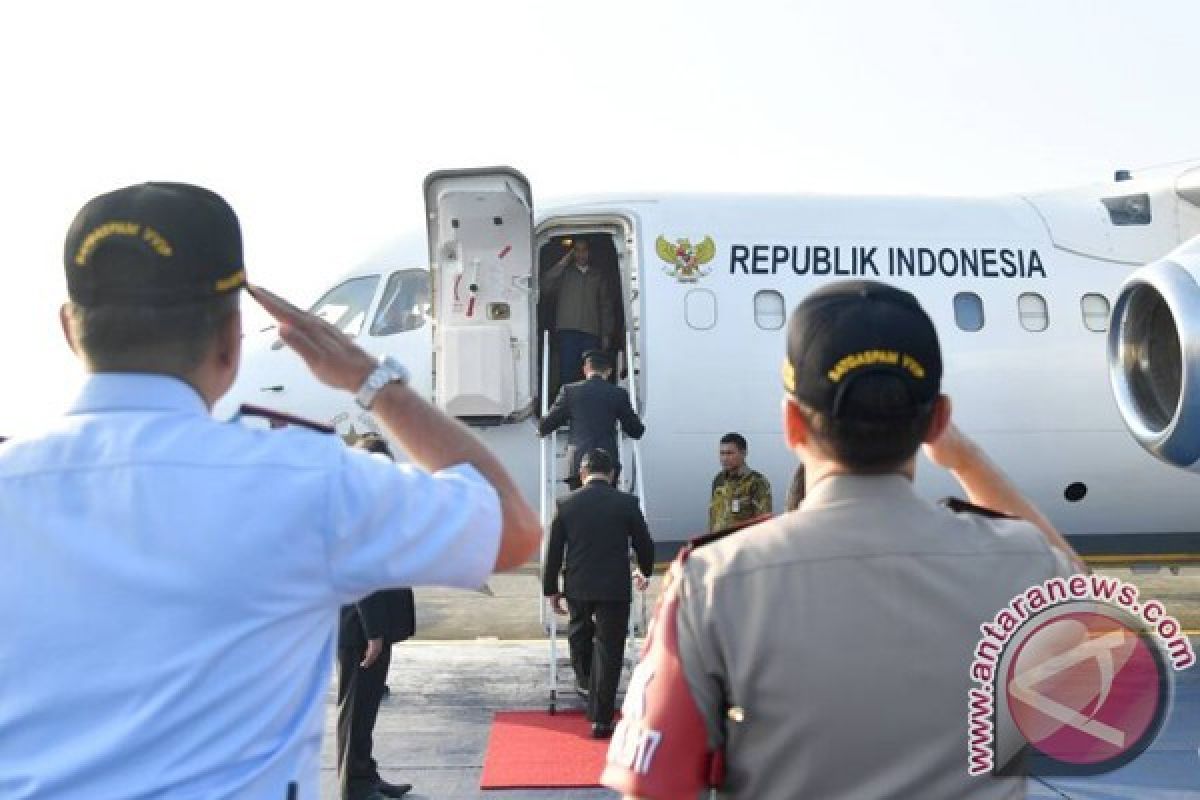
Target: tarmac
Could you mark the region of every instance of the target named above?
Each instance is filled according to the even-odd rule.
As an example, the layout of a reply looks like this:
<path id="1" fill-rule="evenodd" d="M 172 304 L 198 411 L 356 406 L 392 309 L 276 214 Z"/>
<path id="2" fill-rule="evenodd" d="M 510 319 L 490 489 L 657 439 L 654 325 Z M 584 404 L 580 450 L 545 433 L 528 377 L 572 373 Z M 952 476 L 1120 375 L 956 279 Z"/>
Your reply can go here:
<path id="1" fill-rule="evenodd" d="M 495 576 L 478 593 L 453 590 L 419 590 L 416 597 L 419 638 L 395 646 L 389 676 L 390 695 L 384 698 L 375 731 L 375 756 L 386 780 L 415 784 L 412 798 L 518 800 L 614 798 L 616 794 L 604 789 L 484 791 L 478 787 L 493 712 L 500 710 L 545 708 L 548 703 L 548 644 L 538 618 L 539 586 L 535 569 L 527 567 L 517 572 Z M 1119 771 L 1086 778 L 1033 778 L 1029 781 L 1028 798 L 1181 800 L 1200 797 L 1200 665 L 1176 674 L 1175 697 L 1165 724 L 1151 748 Z M 1121 568 L 1103 571 L 1139 585 L 1142 597 L 1159 599 L 1189 633 L 1193 648 L 1200 649 L 1200 569 L 1190 568 L 1175 576 L 1166 571 L 1142 576 Z M 327 697 L 326 729 L 322 756 L 321 797 L 335 800 L 338 796 L 333 748 L 337 698 L 332 684 Z M 560 639 L 559 708 L 581 707 L 582 703 L 570 690 L 565 641 Z M 657 578 L 648 593 L 650 608 L 658 592 Z"/>

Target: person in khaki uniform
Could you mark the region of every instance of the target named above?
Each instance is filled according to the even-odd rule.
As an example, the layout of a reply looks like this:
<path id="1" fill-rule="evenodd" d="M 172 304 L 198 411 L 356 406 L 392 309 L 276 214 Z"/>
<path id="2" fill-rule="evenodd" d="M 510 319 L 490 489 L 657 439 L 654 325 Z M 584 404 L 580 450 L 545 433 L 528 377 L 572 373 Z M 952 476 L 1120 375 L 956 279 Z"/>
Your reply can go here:
<path id="1" fill-rule="evenodd" d="M 785 443 L 805 462 L 807 495 L 798 510 L 737 532 L 712 534 L 692 544 L 677 561 L 626 699 L 602 781 L 630 798 L 732 797 L 759 800 L 909 798 L 1024 798 L 1023 778 L 967 775 L 967 713 L 972 655 L 983 623 L 1030 585 L 1082 568 L 1067 543 L 972 442 L 951 423 L 951 401 L 940 393 L 941 356 L 933 324 L 912 295 L 877 282 L 844 282 L 815 291 L 794 312 L 789 323 L 783 408 Z M 915 455 L 922 442 L 931 461 L 956 477 L 972 503 L 932 504 L 914 492 Z"/>
<path id="2" fill-rule="evenodd" d="M 772 500 L 770 483 L 762 474 L 749 468 L 746 462 L 748 443 L 740 433 L 729 432 L 720 439 L 719 454 L 722 470 L 713 478 L 709 511 L 709 532 L 720 530 L 772 513 Z"/>

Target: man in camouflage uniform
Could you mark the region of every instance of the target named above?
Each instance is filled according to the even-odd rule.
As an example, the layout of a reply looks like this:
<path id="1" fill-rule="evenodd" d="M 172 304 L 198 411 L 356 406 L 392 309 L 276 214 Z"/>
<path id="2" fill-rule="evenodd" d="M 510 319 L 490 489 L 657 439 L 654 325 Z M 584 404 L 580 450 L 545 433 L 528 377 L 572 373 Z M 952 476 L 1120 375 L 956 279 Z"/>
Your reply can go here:
<path id="1" fill-rule="evenodd" d="M 762 474 L 746 466 L 747 441 L 740 433 L 730 432 L 720 439 L 719 455 L 722 469 L 713 479 L 709 512 L 709 531 L 721 530 L 772 512 L 771 484 Z"/>

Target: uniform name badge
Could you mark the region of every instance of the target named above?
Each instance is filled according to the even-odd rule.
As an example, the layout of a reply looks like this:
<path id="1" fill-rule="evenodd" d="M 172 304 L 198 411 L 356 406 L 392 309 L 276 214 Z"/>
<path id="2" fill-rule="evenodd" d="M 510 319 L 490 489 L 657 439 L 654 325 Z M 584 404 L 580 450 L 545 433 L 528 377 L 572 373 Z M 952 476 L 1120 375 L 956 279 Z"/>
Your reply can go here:
<path id="1" fill-rule="evenodd" d="M 731 504 L 731 512 L 735 514 L 739 513 L 741 509 L 740 498 L 734 497 Z"/>

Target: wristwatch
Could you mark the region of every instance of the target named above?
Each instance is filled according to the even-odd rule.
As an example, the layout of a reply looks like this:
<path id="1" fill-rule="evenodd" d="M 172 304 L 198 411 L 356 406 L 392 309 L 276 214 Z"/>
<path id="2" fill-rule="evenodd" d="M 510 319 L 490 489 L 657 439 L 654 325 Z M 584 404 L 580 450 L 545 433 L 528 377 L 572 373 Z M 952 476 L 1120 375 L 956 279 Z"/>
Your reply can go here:
<path id="1" fill-rule="evenodd" d="M 405 385 L 409 382 L 410 374 L 407 368 L 391 356 L 387 356 L 382 359 L 377 367 L 367 378 L 362 386 L 355 395 L 355 402 L 365 410 L 370 410 L 379 392 L 387 385 L 394 382 Z"/>

